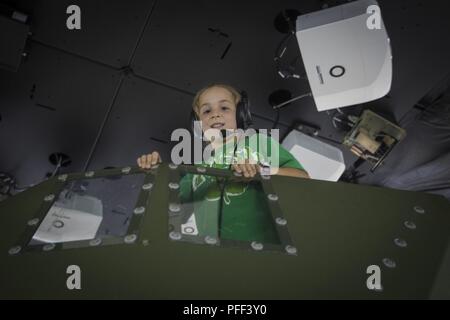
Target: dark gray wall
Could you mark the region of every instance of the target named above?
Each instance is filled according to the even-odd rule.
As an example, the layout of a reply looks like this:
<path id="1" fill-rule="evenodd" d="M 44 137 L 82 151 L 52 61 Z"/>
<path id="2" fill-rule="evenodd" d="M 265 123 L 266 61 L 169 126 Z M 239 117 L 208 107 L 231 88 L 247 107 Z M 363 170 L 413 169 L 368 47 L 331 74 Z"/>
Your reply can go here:
<path id="1" fill-rule="evenodd" d="M 187 126 L 193 94 L 204 85 L 213 82 L 226 82 L 248 91 L 257 128 L 270 128 L 275 115 L 268 102 L 268 96 L 276 89 L 288 89 L 295 95 L 309 91 L 307 82 L 279 79 L 273 64 L 273 53 L 283 36 L 274 27 L 274 18 L 282 9 L 296 9 L 303 13 L 319 10 L 324 4 L 335 5 L 337 1 L 300 0 L 242 1 L 192 0 L 188 1 L 166 0 L 145 1 L 141 0 L 76 0 L 4 1 L 29 14 L 32 34 L 27 43 L 27 53 L 18 72 L 0 71 L 0 170 L 15 175 L 21 185 L 39 182 L 54 168 L 47 159 L 52 152 L 64 152 L 72 158 L 72 164 L 63 170 L 69 172 L 113 166 L 134 165 L 138 155 L 156 149 L 168 160 L 170 148 L 170 134 L 173 129 Z M 394 58 L 394 76 L 392 90 L 388 96 L 371 104 L 372 110 L 390 114 L 398 121 L 450 70 L 450 46 L 447 33 L 450 28 L 450 20 L 446 15 L 446 1 L 405 1 L 379 0 L 392 43 Z M 327 113 L 318 113 L 311 98 L 284 109 L 281 114 L 280 125 L 282 132 L 297 119 L 321 126 L 321 136 L 338 140 L 344 135 L 334 128 Z M 66 9 L 69 4 L 78 4 L 82 10 L 82 31 L 69 31 L 66 27 Z M 348 166 L 356 159 L 344 149 Z M 361 105 L 345 109 L 350 112 L 359 112 Z"/>

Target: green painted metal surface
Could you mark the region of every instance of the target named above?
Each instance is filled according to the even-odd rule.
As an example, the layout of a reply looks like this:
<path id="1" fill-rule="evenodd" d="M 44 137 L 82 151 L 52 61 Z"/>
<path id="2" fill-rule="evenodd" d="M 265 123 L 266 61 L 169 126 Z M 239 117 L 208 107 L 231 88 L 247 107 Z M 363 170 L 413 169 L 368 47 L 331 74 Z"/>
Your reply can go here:
<path id="1" fill-rule="evenodd" d="M 164 165 L 157 169 L 153 189 L 147 202 L 146 211 L 140 222 L 137 242 L 130 244 L 121 243 L 107 246 L 89 247 L 62 250 L 58 248 L 49 252 L 38 250 L 11 255 L 7 252 L 19 243 L 29 227 L 26 223 L 42 209 L 42 198 L 57 191 L 59 186 L 57 178 L 47 181 L 0 204 L 0 299 L 20 298 L 97 299 L 109 298 L 142 299 L 391 299 L 446 298 L 450 272 L 441 268 L 449 263 L 443 261 L 448 246 L 450 230 L 450 206 L 445 198 L 427 194 L 384 189 L 372 187 L 273 176 L 270 180 L 271 186 L 279 196 L 279 205 L 287 221 L 291 239 L 299 253 L 295 256 L 278 252 L 256 251 L 248 249 L 211 246 L 172 241 L 168 236 L 169 168 Z M 380 265 L 383 292 L 368 291 L 366 268 L 371 265 Z M 68 290 L 66 283 L 68 276 L 66 270 L 69 265 L 78 265 L 81 269 L 81 290 Z M 395 237 L 406 240 L 408 247 L 399 247 L 394 242 Z M 396 268 L 386 267 L 382 262 L 386 257 L 395 262 Z M 404 225 L 405 221 L 415 222 L 416 228 L 411 230 Z M 413 208 L 418 206 L 426 210 L 423 215 Z M 81 173 L 70 177 L 84 177 Z"/>

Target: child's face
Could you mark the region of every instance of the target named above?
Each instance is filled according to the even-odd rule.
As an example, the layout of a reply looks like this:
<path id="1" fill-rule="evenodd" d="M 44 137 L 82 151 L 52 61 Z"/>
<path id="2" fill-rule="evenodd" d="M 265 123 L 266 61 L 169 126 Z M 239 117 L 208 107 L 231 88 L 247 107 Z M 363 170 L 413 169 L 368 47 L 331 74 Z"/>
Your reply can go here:
<path id="1" fill-rule="evenodd" d="M 211 128 L 220 130 L 224 129 L 237 130 L 236 115 L 236 107 L 233 96 L 228 90 L 220 87 L 213 87 L 204 92 L 199 99 L 198 117 L 202 123 L 203 132 Z"/>

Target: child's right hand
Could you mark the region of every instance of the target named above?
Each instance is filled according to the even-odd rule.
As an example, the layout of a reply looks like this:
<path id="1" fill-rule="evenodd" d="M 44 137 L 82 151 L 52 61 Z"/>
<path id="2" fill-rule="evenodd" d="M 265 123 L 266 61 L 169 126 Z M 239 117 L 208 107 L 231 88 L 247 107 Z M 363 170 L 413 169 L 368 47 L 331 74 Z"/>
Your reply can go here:
<path id="1" fill-rule="evenodd" d="M 155 151 L 150 154 L 144 155 L 143 155 L 137 159 L 137 162 L 140 168 L 145 169 L 150 169 L 158 164 L 162 162 L 162 160 L 158 152 L 156 151 Z"/>

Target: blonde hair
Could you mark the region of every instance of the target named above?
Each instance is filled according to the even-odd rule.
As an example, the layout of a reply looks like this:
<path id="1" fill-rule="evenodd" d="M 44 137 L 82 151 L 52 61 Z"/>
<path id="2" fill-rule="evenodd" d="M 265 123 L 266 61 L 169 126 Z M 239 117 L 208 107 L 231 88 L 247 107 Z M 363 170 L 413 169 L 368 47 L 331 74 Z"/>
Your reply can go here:
<path id="1" fill-rule="evenodd" d="M 198 114 L 199 109 L 200 105 L 199 104 L 201 96 L 208 90 L 215 87 L 222 88 L 230 92 L 233 97 L 236 106 L 241 100 L 241 94 L 233 87 L 229 85 L 223 84 L 211 84 L 207 86 L 198 91 L 194 98 L 192 105 L 192 107 L 195 113 Z"/>

